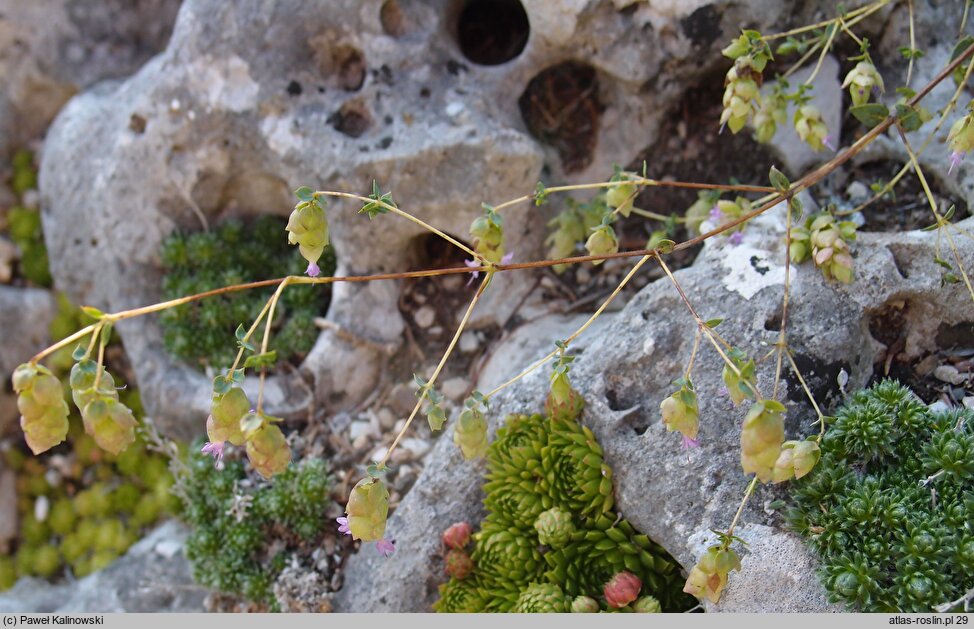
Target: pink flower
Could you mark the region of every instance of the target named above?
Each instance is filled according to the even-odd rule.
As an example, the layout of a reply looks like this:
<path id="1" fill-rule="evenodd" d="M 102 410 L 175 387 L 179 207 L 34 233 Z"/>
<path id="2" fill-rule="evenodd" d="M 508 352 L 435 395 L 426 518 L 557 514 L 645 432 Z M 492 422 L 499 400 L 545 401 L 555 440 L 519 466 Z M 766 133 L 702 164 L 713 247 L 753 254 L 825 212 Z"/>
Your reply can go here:
<path id="1" fill-rule="evenodd" d="M 713 221 L 718 223 L 723 220 L 723 213 L 716 204 L 710 209 L 709 218 Z"/>
<path id="2" fill-rule="evenodd" d="M 961 151 L 953 151 L 950 156 L 950 166 L 947 174 L 950 175 L 952 171 L 960 162 L 964 160 L 966 153 Z"/>
<path id="3" fill-rule="evenodd" d="M 201 453 L 213 456 L 215 460 L 215 466 L 219 466 L 222 462 L 224 453 L 225 442 L 206 442 L 201 449 Z"/>
<path id="4" fill-rule="evenodd" d="M 826 136 L 823 140 L 823 144 L 831 150 L 836 152 L 837 148 L 834 145 L 834 143 L 831 137 L 832 136 Z"/>
<path id="5" fill-rule="evenodd" d="M 502 256 L 500 263 L 501 265 L 505 265 L 510 263 L 513 259 L 514 255 L 513 251 Z"/>
<path id="6" fill-rule="evenodd" d="M 306 274 L 311 277 L 318 277 L 320 274 L 320 267 L 314 262 L 310 262 L 306 270 Z"/>
<path id="7" fill-rule="evenodd" d="M 351 535 L 347 517 L 340 517 L 335 520 L 339 523 L 338 532 L 347 535 Z"/>
<path id="8" fill-rule="evenodd" d="M 383 538 L 376 542 L 376 548 L 380 554 L 384 557 L 390 557 L 395 551 L 394 541 Z"/>
<path id="9" fill-rule="evenodd" d="M 738 231 L 731 234 L 729 238 L 730 244 L 734 246 L 741 244 L 743 237 L 743 233 Z"/>
<path id="10" fill-rule="evenodd" d="M 683 435 L 682 438 L 682 447 L 687 450 L 699 447 L 699 439 L 693 439 Z"/>
<path id="11" fill-rule="evenodd" d="M 480 262 L 473 260 L 464 260 L 464 264 L 469 268 L 476 268 L 481 266 Z M 479 277 L 479 271 L 473 271 L 471 277 L 471 278 L 468 282 L 468 287 L 474 279 Z"/>

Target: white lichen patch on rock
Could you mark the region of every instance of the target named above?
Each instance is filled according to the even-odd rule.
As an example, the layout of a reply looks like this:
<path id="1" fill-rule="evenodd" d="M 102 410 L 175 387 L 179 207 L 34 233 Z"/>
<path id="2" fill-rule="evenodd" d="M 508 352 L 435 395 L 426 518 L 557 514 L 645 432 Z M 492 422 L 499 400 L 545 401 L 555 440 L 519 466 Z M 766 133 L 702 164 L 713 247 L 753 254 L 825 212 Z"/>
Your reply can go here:
<path id="1" fill-rule="evenodd" d="M 202 96 L 203 101 L 211 110 L 226 110 L 238 113 L 256 107 L 259 85 L 251 78 L 249 65 L 236 54 L 220 60 L 207 55 L 194 60 L 187 68 L 188 87 Z"/>

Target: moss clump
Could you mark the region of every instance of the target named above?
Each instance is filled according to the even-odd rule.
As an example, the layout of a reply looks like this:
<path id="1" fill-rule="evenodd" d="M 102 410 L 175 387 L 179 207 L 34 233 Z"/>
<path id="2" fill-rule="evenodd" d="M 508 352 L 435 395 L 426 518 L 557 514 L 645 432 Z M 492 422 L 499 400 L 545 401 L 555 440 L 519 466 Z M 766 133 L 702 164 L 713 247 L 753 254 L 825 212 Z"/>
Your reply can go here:
<path id="1" fill-rule="evenodd" d="M 208 232 L 172 235 L 164 241 L 161 252 L 162 262 L 166 275 L 162 285 L 165 298 L 172 299 L 230 285 L 302 273 L 304 266 L 300 254 L 286 243 L 285 220 L 272 216 L 263 216 L 248 225 L 236 220 L 228 221 Z M 233 333 L 239 324 L 248 322 L 261 310 L 268 297 L 267 291 L 251 290 L 231 293 L 198 301 L 165 311 L 160 316 L 164 331 L 165 346 L 173 356 L 199 367 L 227 368 L 233 361 L 237 351 Z M 329 293 L 321 287 L 297 286 L 285 291 L 275 314 L 275 329 L 271 345 L 280 360 L 298 359 L 309 351 L 318 335 L 313 319 L 325 312 Z M 322 273 L 329 276 L 334 272 L 334 257 L 329 247 L 320 261 Z M 254 338 L 258 344 L 263 333 L 263 325 Z"/>
<path id="2" fill-rule="evenodd" d="M 489 512 L 479 532 L 474 535 L 473 572 L 464 579 L 452 579 L 440 588 L 441 598 L 433 607 L 441 612 L 567 611 L 571 601 L 580 595 L 601 599 L 603 586 L 615 575 L 626 569 L 639 577 L 646 592 L 658 598 L 666 611 L 680 611 L 693 605 L 693 599 L 682 593 L 683 579 L 678 564 L 660 547 L 615 513 L 611 469 L 603 462 L 602 451 L 592 432 L 573 420 L 556 420 L 538 415 L 510 416 L 488 449 L 485 504 Z"/>
<path id="3" fill-rule="evenodd" d="M 288 553 L 315 545 L 328 522 L 325 516 L 330 480 L 325 464 L 322 460 L 307 459 L 276 476 L 271 483 L 247 480 L 243 462 L 228 459 L 223 470 L 215 469 L 211 458 L 195 453 L 190 459 L 187 475 L 179 480 L 184 496 L 184 515 L 193 530 L 186 547 L 197 582 L 277 609 L 272 587 L 285 562 Z"/>
<path id="4" fill-rule="evenodd" d="M 908 389 L 889 379 L 869 389 L 856 393 L 840 411 L 822 441 L 822 460 L 809 475 L 796 483 L 788 519 L 791 526 L 805 536 L 822 561 L 821 576 L 832 600 L 866 612 L 930 612 L 934 607 L 957 599 L 974 585 L 974 411 L 931 411 Z"/>
<path id="5" fill-rule="evenodd" d="M 19 199 L 19 203 L 8 210 L 6 219 L 8 236 L 19 249 L 19 259 L 16 273 L 22 278 L 38 286 L 51 287 L 52 279 L 49 269 L 48 253 L 43 238 L 40 211 L 35 207 L 29 207 L 23 203 L 24 194 L 37 187 L 37 171 L 32 153 L 26 149 L 16 152 L 11 161 L 12 175 L 10 182 L 11 189 Z"/>
<path id="6" fill-rule="evenodd" d="M 17 473 L 18 505 L 20 527 L 19 536 L 10 554 L 0 556 L 0 591 L 10 588 L 19 577 L 30 576 L 54 578 L 67 571 L 77 579 L 106 566 L 126 551 L 155 522 L 178 509 L 178 502 L 171 493 L 173 478 L 163 457 L 148 451 L 140 439 L 117 457 L 98 449 L 91 437 L 84 433 L 79 418 L 74 414 L 70 419 L 68 443 L 53 452 L 62 459 L 50 472 L 47 458 L 25 457 L 23 451 L 11 446 L 3 452 L 4 463 Z M 126 398 L 137 406 L 137 393 L 122 391 Z M 34 513 L 39 511 L 44 519 L 38 520 Z M 40 500 L 47 507 L 37 509 Z"/>

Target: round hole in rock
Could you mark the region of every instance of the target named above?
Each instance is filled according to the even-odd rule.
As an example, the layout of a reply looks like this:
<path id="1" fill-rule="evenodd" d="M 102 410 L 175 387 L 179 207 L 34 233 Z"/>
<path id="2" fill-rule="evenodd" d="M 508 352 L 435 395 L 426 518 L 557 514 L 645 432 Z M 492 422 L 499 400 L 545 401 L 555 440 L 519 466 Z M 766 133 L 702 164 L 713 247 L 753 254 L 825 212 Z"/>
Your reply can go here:
<path id="1" fill-rule="evenodd" d="M 591 163 L 598 138 L 599 119 L 603 108 L 598 99 L 599 84 L 595 69 L 590 65 L 573 61 L 568 61 L 547 68 L 531 79 L 518 101 L 521 114 L 530 133 L 541 142 L 553 147 L 557 151 L 564 171 L 570 173 L 582 170 Z"/>
<path id="2" fill-rule="evenodd" d="M 365 104 L 358 100 L 345 102 L 340 109 L 329 117 L 327 121 L 333 128 L 347 136 L 354 138 L 361 136 L 372 125 L 372 118 L 368 109 Z"/>
<path id="3" fill-rule="evenodd" d="M 527 14 L 518 0 L 467 0 L 460 13 L 457 31 L 460 49 L 466 58 L 474 63 L 482 65 L 499 65 L 516 58 L 525 48 L 530 32 L 530 26 Z"/>

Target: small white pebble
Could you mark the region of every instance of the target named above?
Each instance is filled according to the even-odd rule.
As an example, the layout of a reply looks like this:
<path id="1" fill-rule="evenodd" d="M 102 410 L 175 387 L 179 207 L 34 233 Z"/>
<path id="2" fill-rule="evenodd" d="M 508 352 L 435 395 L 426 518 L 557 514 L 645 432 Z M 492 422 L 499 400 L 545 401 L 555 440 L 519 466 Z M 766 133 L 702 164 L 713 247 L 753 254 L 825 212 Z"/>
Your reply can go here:
<path id="1" fill-rule="evenodd" d="M 447 116 L 452 118 L 457 116 L 462 113 L 465 107 L 463 103 L 458 101 L 456 101 L 448 104 L 445 109 L 445 112 Z"/>
<path id="2" fill-rule="evenodd" d="M 157 543 L 154 548 L 155 552 L 165 558 L 169 559 L 176 555 L 181 550 L 181 544 L 174 540 L 164 540 Z"/>
<path id="3" fill-rule="evenodd" d="M 47 519 L 50 509 L 50 504 L 49 499 L 45 496 L 39 496 L 34 503 L 34 518 L 39 522 L 43 522 Z"/>
<path id="4" fill-rule="evenodd" d="M 962 403 L 964 407 L 970 409 L 974 409 L 974 396 L 967 396 L 963 398 Z"/>
<path id="5" fill-rule="evenodd" d="M 170 104 L 170 110 L 173 112 L 178 112 L 181 108 L 181 102 L 177 99 L 173 99 Z"/>

